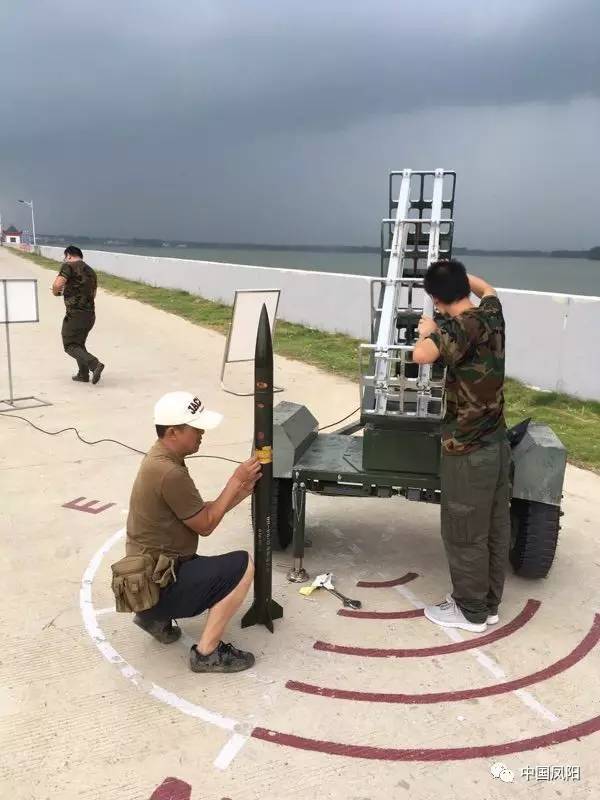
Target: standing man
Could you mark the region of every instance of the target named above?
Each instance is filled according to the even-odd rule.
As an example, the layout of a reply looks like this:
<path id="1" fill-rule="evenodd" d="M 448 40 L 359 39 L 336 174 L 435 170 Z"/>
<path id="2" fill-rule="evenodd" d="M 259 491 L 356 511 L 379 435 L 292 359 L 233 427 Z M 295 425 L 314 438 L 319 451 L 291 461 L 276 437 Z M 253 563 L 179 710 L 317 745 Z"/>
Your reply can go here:
<path id="1" fill-rule="evenodd" d="M 419 325 L 419 340 L 414 348 L 413 360 L 422 365 L 440 360 L 447 366 L 446 389 L 447 410 L 442 426 L 441 489 L 441 530 L 449 564 L 453 590 L 440 604 L 425 608 L 425 617 L 438 625 L 479 632 L 498 622 L 498 609 L 502 596 L 510 539 L 509 484 L 510 449 L 506 434 L 503 389 L 504 380 L 505 326 L 501 305 L 493 288 L 482 279 L 467 274 L 463 263 L 454 260 L 431 263 L 424 280 L 425 289 L 444 318 L 438 326 L 431 318 L 423 317 Z M 469 300 L 471 292 L 482 300 L 477 307 Z"/>
<path id="2" fill-rule="evenodd" d="M 87 383 L 91 372 L 93 384 L 97 384 L 100 379 L 104 366 L 96 357 L 87 351 L 85 346 L 87 338 L 95 323 L 95 299 L 97 288 L 97 279 L 95 271 L 83 261 L 83 253 L 78 247 L 71 245 L 64 250 L 65 259 L 60 271 L 52 284 L 53 295 L 63 294 L 66 312 L 62 327 L 62 339 L 65 352 L 77 361 L 78 371 L 72 380 Z"/>
<path id="3" fill-rule="evenodd" d="M 178 391 L 163 396 L 155 406 L 154 420 L 158 439 L 142 462 L 132 490 L 127 527 L 126 558 L 113 566 L 113 575 L 131 577 L 128 557 L 149 556 L 153 583 L 160 585 L 155 604 L 137 613 L 132 621 L 160 642 L 166 644 L 176 641 L 181 635 L 180 629 L 172 624 L 174 619 L 194 617 L 209 609 L 203 633 L 190 650 L 190 666 L 193 672 L 233 673 L 250 668 L 255 662 L 253 654 L 239 650 L 221 640 L 225 628 L 245 598 L 253 581 L 254 567 L 247 551 L 236 551 L 214 556 L 197 555 L 198 539 L 211 535 L 226 514 L 252 493 L 262 469 L 257 458 L 250 458 L 236 468 L 216 500 L 204 502 L 185 466 L 185 458 L 197 452 L 205 430 L 213 430 L 222 420 L 222 415 L 205 409 L 201 401 L 191 393 Z M 149 578 L 140 573 L 132 577 L 139 595 L 148 589 L 142 583 Z"/>

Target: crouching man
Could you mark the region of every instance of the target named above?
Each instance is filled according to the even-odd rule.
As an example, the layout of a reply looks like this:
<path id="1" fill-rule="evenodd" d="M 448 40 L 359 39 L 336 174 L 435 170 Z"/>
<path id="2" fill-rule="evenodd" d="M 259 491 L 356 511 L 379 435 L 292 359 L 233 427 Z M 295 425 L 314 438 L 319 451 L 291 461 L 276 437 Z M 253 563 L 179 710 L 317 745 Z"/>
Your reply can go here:
<path id="1" fill-rule="evenodd" d="M 197 398 L 186 392 L 173 392 L 162 397 L 155 406 L 154 419 L 158 440 L 143 460 L 132 490 L 127 524 L 126 557 L 113 565 L 113 589 L 117 602 L 117 610 L 135 611 L 134 623 L 163 644 L 169 644 L 181 637 L 181 631 L 172 621 L 197 615 L 209 610 L 203 633 L 190 652 L 190 667 L 195 672 L 237 672 L 251 667 L 255 660 L 252 653 L 242 651 L 222 641 L 223 632 L 244 599 L 253 581 L 254 566 L 247 552 L 236 551 L 214 556 L 196 554 L 199 538 L 213 533 L 226 513 L 251 494 L 261 471 L 258 459 L 251 458 L 237 467 L 215 501 L 203 501 L 185 465 L 185 458 L 197 452 L 205 431 L 215 429 L 222 420 L 222 415 L 205 409 Z"/>
<path id="2" fill-rule="evenodd" d="M 446 388 L 447 410 L 442 426 L 441 489 L 441 519 L 442 535 L 449 563 L 453 591 L 442 603 L 425 608 L 425 617 L 438 625 L 480 632 L 498 622 L 498 608 L 502 598 L 510 539 L 509 503 L 510 493 L 509 477 L 510 453 L 503 412 L 505 325 L 501 305 L 493 288 L 482 279 L 467 274 L 461 262 L 451 260 L 432 263 L 425 277 L 424 286 L 444 320 L 438 325 L 430 318 L 423 317 L 419 326 L 420 339 L 415 347 L 413 360 L 419 364 L 432 363 L 441 358 L 447 367 Z M 470 302 L 470 292 L 482 300 L 477 307 Z"/>

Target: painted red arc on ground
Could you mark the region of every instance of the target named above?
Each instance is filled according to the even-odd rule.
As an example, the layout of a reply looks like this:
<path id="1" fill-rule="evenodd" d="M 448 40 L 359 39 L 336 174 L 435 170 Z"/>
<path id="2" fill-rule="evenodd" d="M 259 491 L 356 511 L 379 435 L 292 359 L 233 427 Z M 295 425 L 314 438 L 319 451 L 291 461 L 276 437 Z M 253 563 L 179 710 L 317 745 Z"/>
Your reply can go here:
<path id="1" fill-rule="evenodd" d="M 336 699 L 342 699 L 366 702 L 409 704 L 428 704 L 459 701 L 502 694 L 535 684 L 553 677 L 572 667 L 586 656 L 600 640 L 600 614 L 596 614 L 590 630 L 584 638 L 568 655 L 549 666 L 527 676 L 505 682 L 478 688 L 446 692 L 415 694 L 369 692 L 323 687 L 291 680 L 286 683 L 286 688 L 294 691 Z"/>
<path id="2" fill-rule="evenodd" d="M 357 619 L 374 619 L 385 620 L 412 619 L 420 617 L 424 615 L 423 609 L 415 609 L 398 612 L 355 611 L 348 609 L 340 609 L 337 613 L 341 616 Z"/>
<path id="3" fill-rule="evenodd" d="M 260 740 L 299 749 L 349 757 L 376 760 L 401 761 L 440 761 L 463 760 L 478 758 L 488 758 L 537 749 L 558 744 L 592 734 L 600 730 L 600 715 L 591 719 L 566 728 L 539 736 L 498 744 L 469 747 L 447 748 L 414 748 L 406 749 L 347 744 L 306 738 L 261 728 L 253 729 L 251 736 Z"/>
<path id="4" fill-rule="evenodd" d="M 192 786 L 182 780 L 173 777 L 169 777 L 164 780 L 162 784 L 154 790 L 149 800 L 190 800 Z"/>
<path id="5" fill-rule="evenodd" d="M 393 587 L 405 584 L 419 577 L 417 573 L 409 572 L 399 578 L 385 581 L 361 581 L 357 582 L 357 587 L 366 588 L 386 588 Z"/>
<path id="6" fill-rule="evenodd" d="M 371 657 L 393 657 L 400 658 L 434 656 L 460 652 L 490 644 L 508 636 L 524 626 L 534 615 L 541 605 L 540 601 L 529 599 L 521 612 L 509 623 L 487 634 L 482 635 L 469 640 L 427 648 L 407 649 L 364 648 L 346 645 L 339 645 L 318 640 L 313 647 L 318 650 L 356 656 Z"/>

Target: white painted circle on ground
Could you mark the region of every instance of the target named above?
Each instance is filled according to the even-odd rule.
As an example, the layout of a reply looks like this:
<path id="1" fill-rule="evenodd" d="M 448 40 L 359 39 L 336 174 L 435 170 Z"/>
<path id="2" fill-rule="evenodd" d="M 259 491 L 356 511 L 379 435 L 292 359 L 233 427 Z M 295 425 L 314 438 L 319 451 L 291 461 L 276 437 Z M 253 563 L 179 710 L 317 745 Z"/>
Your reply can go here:
<path id="1" fill-rule="evenodd" d="M 120 529 L 108 539 L 94 555 L 83 575 L 80 590 L 80 610 L 86 631 L 104 658 L 117 667 L 123 676 L 137 687 L 151 696 L 186 715 L 196 718 L 233 734 L 215 760 L 214 765 L 221 769 L 226 768 L 235 755 L 247 741 L 248 736 L 235 732 L 240 723 L 238 721 L 191 702 L 147 679 L 134 667 L 127 662 L 106 638 L 98 623 L 97 613 L 93 605 L 92 588 L 95 576 L 105 556 L 111 549 L 125 534 L 125 529 Z"/>

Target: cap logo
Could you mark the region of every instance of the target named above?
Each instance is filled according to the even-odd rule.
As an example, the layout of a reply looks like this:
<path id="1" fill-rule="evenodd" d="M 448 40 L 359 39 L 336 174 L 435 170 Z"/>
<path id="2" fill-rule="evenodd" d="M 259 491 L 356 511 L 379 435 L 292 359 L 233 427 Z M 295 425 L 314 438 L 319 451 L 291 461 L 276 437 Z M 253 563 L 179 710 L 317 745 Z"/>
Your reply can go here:
<path id="1" fill-rule="evenodd" d="M 203 408 L 202 402 L 196 397 L 189 403 L 188 407 L 187 407 L 191 414 L 195 414 L 196 413 Z"/>

